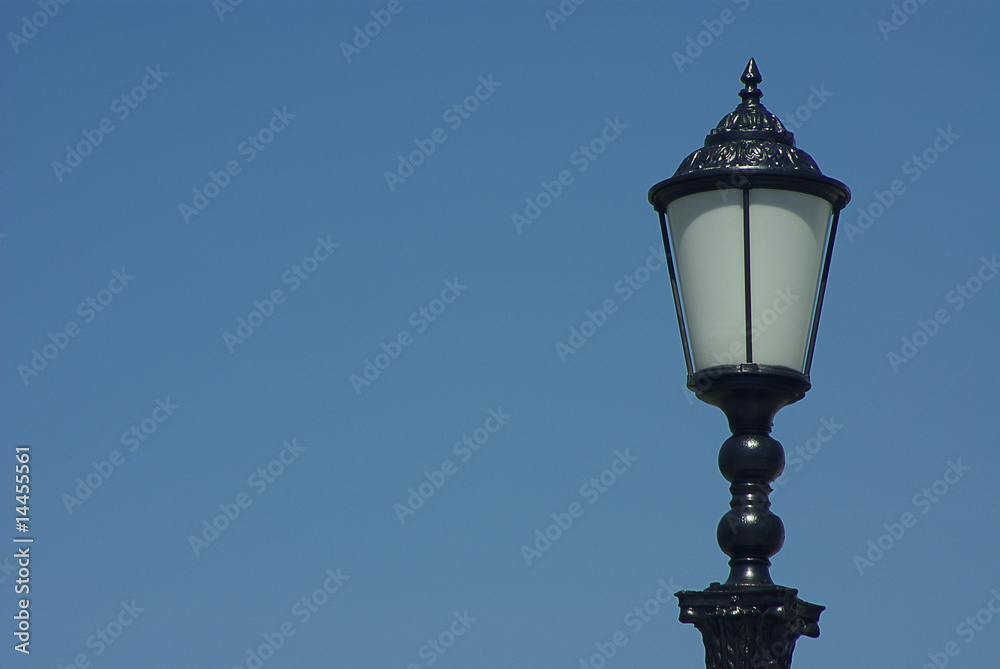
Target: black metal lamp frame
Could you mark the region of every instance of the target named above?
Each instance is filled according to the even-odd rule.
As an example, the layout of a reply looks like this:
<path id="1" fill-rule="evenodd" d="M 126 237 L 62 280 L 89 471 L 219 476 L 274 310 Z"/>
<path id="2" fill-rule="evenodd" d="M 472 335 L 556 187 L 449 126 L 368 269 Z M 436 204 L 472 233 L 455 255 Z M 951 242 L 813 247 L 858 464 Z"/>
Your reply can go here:
<path id="1" fill-rule="evenodd" d="M 780 519 L 770 511 L 770 483 L 782 473 L 785 457 L 781 444 L 769 435 L 778 409 L 800 400 L 810 388 L 809 374 L 839 215 L 851 197 L 847 186 L 823 175 L 810 156 L 795 147 L 793 135 L 759 103 L 761 78 L 752 58 L 742 75 L 741 103 L 706 138 L 704 147 L 689 155 L 671 178 L 652 186 L 648 199 L 658 213 L 688 374 L 687 386 L 704 402 L 719 407 L 726 415 L 732 436 L 723 443 L 719 456 L 719 469 L 730 484 L 730 508 L 716 529 L 719 546 L 730 559 L 730 573 L 726 583 L 713 583 L 704 591 L 679 591 L 680 621 L 692 623 L 702 632 L 708 669 L 789 669 L 795 642 L 799 636 L 819 636 L 818 619 L 824 607 L 799 600 L 795 589 L 774 585 L 769 573 L 770 558 L 781 549 L 785 533 Z M 817 196 L 831 202 L 833 215 L 815 301 L 802 371 L 752 362 L 749 237 L 750 221 L 749 193 L 754 187 L 790 190 Z M 668 204 L 682 196 L 719 189 L 742 190 L 743 216 L 747 363 L 716 366 L 695 372 L 672 254 L 666 214 Z"/>

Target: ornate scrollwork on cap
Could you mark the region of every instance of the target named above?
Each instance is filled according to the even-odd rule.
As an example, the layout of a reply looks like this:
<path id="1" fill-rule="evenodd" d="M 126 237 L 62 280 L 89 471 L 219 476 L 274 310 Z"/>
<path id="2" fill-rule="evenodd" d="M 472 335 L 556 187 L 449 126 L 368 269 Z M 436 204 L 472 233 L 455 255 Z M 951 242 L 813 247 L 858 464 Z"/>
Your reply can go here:
<path id="1" fill-rule="evenodd" d="M 688 173 L 706 170 L 725 170 L 758 168 L 805 171 L 819 174 L 820 170 L 815 162 L 807 153 L 788 144 L 767 141 L 740 139 L 717 144 L 711 144 L 692 153 L 683 161 L 674 176 L 681 176 Z"/>
<path id="2" fill-rule="evenodd" d="M 726 141 L 730 133 L 738 133 L 751 132 L 755 134 L 762 133 L 773 135 L 773 141 L 794 145 L 794 135 L 786 129 L 777 117 L 769 112 L 764 106 L 758 103 L 741 103 L 736 109 L 725 116 L 706 138 L 706 142 L 715 143 Z"/>

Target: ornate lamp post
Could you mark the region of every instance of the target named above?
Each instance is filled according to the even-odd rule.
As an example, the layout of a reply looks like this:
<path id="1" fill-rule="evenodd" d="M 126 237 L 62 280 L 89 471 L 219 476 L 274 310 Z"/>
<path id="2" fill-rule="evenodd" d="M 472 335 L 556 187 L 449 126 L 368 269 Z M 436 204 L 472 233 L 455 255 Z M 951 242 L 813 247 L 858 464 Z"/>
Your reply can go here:
<path id="1" fill-rule="evenodd" d="M 851 197 L 847 186 L 823 175 L 811 157 L 796 147 L 793 136 L 760 102 L 760 76 L 752 58 L 742 76 L 741 103 L 706 137 L 705 145 L 686 158 L 672 177 L 650 188 L 649 199 L 659 216 L 688 375 L 687 385 L 702 401 L 719 407 L 726 415 L 733 435 L 723 443 L 718 460 L 721 472 L 731 484 L 732 501 L 717 530 L 718 544 L 731 559 L 728 581 L 712 584 L 704 591 L 679 591 L 680 621 L 693 623 L 703 634 L 708 669 L 788 669 L 797 637 L 819 635 L 818 618 L 824 607 L 799 600 L 795 589 L 774 585 L 769 573 L 770 559 L 783 546 L 784 530 L 780 519 L 769 510 L 770 484 L 784 469 L 784 453 L 780 443 L 769 436 L 774 415 L 782 407 L 800 400 L 810 387 L 809 373 L 839 214 Z"/>

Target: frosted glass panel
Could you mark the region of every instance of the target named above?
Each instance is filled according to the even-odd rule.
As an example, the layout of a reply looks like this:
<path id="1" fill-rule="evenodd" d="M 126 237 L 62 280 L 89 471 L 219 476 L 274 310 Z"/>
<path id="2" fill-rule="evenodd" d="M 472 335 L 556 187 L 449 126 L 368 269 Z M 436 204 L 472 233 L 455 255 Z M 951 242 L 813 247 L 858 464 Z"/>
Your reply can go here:
<path id="1" fill-rule="evenodd" d="M 734 362 L 734 350 L 738 356 L 745 356 L 744 287 L 742 190 L 727 189 L 694 194 L 680 198 L 669 204 L 667 210 L 679 288 L 685 313 L 694 370 Z M 737 357 L 735 362 L 745 362 L 745 357 Z"/>
<path id="2" fill-rule="evenodd" d="M 753 362 L 782 365 L 802 372 L 828 227 L 833 208 L 825 199 L 801 193 L 766 189 L 752 189 L 750 193 L 752 292 Z"/>
<path id="3" fill-rule="evenodd" d="M 779 365 L 802 371 L 828 226 L 832 212 L 831 204 L 820 198 L 802 193 L 767 189 L 750 190 L 750 215 L 752 360 L 748 356 L 746 341 L 742 191 L 734 188 L 687 195 L 669 204 L 667 210 L 675 264 L 694 371 L 718 365 L 751 362 Z"/>

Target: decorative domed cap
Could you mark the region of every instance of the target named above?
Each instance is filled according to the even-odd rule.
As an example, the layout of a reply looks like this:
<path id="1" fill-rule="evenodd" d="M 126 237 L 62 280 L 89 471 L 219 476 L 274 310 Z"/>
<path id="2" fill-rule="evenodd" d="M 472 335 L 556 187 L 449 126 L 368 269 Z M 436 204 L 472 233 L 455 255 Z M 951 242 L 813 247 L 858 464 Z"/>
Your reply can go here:
<path id="1" fill-rule="evenodd" d="M 744 87 L 739 93 L 742 100 L 733 112 L 725 116 L 706 138 L 703 147 L 690 154 L 683 162 L 672 177 L 656 184 L 648 192 L 649 201 L 657 211 L 664 213 L 671 202 L 686 195 L 715 190 L 764 188 L 796 191 L 820 197 L 830 202 L 836 212 L 840 210 L 850 201 L 850 190 L 842 183 L 823 175 L 814 160 L 806 153 L 796 147 L 793 134 L 759 102 L 763 94 L 757 87 L 761 80 L 755 61 L 751 58 L 741 78 Z"/>
<path id="2" fill-rule="evenodd" d="M 787 130 L 776 116 L 770 113 L 759 101 L 763 94 L 757 87 L 762 80 L 754 60 L 751 58 L 741 78 L 745 88 L 739 92 L 742 101 L 734 111 L 725 116 L 706 138 L 704 147 L 690 154 L 681 164 L 673 177 L 677 177 L 696 172 L 703 173 L 707 170 L 762 169 L 822 174 L 814 160 L 805 152 L 795 147 L 794 134 Z"/>

